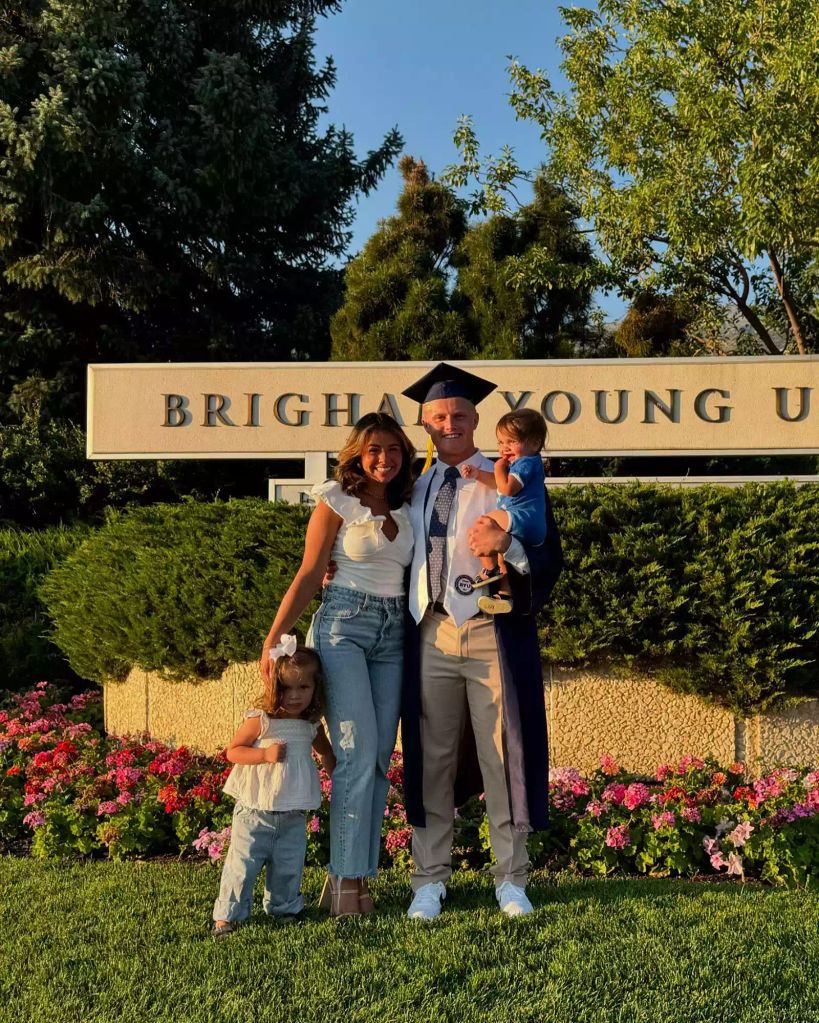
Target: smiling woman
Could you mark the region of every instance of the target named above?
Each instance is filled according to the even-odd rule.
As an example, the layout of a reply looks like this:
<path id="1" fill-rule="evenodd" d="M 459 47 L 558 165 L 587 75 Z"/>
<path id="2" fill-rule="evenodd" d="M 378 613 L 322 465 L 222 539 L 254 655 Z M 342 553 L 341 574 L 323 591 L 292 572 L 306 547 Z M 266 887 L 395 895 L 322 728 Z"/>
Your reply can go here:
<path id="1" fill-rule="evenodd" d="M 269 654 L 310 603 L 332 558 L 336 569 L 307 638 L 322 660 L 327 690 L 327 721 L 336 758 L 331 806 L 331 858 L 327 885 L 333 915 L 358 915 L 373 910 L 367 880 L 377 872 L 382 822 L 389 784 L 387 776 L 396 736 L 401 696 L 405 602 L 404 575 L 413 553 L 413 530 L 404 503 L 411 491 L 414 450 L 395 419 L 383 413 L 371 413 L 359 420 L 340 453 L 334 479 L 313 488 L 317 504 L 308 524 L 302 563 L 279 608 L 262 651 L 261 670 L 266 679 L 270 672 Z"/>

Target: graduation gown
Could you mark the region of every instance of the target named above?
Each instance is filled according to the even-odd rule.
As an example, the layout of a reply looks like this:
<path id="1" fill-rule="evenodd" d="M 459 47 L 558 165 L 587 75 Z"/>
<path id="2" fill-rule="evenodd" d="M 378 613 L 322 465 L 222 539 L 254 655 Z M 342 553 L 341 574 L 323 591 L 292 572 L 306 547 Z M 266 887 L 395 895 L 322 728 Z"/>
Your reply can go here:
<path id="1" fill-rule="evenodd" d="M 546 497 L 547 534 L 543 545 L 525 547 L 530 567 L 529 575 L 522 575 L 506 566 L 515 607 L 511 613 L 495 616 L 494 623 L 498 645 L 501 675 L 504 759 L 513 825 L 519 831 L 541 830 L 548 824 L 548 751 L 544 691 L 537 628 L 537 613 L 547 601 L 562 570 L 563 556 L 559 534 L 547 492 Z M 409 823 L 418 827 L 425 827 L 422 785 L 423 753 L 421 738 L 420 628 L 407 612 L 405 662 L 401 724 L 404 765 L 405 804 Z M 484 791 L 469 715 L 466 715 L 466 726 L 459 753 L 459 765 L 455 788 L 455 805 L 459 806 L 471 796 Z"/>

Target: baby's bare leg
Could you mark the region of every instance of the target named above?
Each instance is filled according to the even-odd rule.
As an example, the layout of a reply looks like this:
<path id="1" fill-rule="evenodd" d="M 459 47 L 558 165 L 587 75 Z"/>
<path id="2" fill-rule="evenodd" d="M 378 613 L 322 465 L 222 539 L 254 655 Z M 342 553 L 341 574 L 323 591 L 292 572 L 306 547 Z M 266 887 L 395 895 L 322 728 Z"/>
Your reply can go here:
<path id="1" fill-rule="evenodd" d="M 500 509 L 495 509 L 487 513 L 487 517 L 491 518 L 495 522 L 504 530 L 508 532 L 510 522 L 510 518 L 507 511 Z"/>
<path id="2" fill-rule="evenodd" d="M 504 531 L 508 531 L 509 521 L 509 516 L 506 511 L 499 509 L 495 509 L 487 513 L 487 516 L 499 525 Z M 502 558 L 497 554 L 494 554 L 480 557 L 481 564 L 484 569 L 493 571 L 502 566 Z"/>

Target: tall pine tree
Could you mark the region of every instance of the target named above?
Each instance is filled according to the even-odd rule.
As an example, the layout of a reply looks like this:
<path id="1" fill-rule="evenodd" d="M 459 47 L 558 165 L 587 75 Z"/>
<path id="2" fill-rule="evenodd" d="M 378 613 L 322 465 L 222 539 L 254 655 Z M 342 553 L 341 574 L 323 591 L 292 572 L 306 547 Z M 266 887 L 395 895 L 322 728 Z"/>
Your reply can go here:
<path id="1" fill-rule="evenodd" d="M 48 420 L 83 422 L 85 365 L 91 361 L 325 358 L 329 351 L 329 319 L 340 299 L 340 274 L 333 264 L 346 250 L 355 196 L 372 189 L 401 148 L 397 130 L 363 160 L 357 159 L 349 133 L 318 125 L 336 76 L 332 60 L 317 68 L 313 53 L 314 18 L 339 10 L 338 0 L 93 0 L 24 0 L 0 5 L 0 423 L 19 423 L 21 408 Z M 10 442 L 8 434 L 0 440 L 0 465 Z M 5 511 L 0 483 L 0 518 Z"/>
<path id="2" fill-rule="evenodd" d="M 576 226 L 577 212 L 563 192 L 542 175 L 535 179 L 533 200 L 512 214 L 496 214 L 470 228 L 452 259 L 458 271 L 452 305 L 468 319 L 472 347 L 481 358 L 514 359 L 573 357 L 576 344 L 586 339 L 592 294 L 590 269 L 594 259 L 588 242 Z"/>
<path id="3" fill-rule="evenodd" d="M 331 323 L 332 357 L 339 360 L 411 360 L 468 357 L 465 319 L 451 308 L 449 278 L 451 255 L 466 231 L 466 205 L 448 188 L 431 178 L 424 162 L 405 155 L 399 165 L 404 181 L 396 215 L 383 221 L 360 254 L 347 265 L 345 277 L 345 301 Z"/>
<path id="4" fill-rule="evenodd" d="M 425 164 L 407 155 L 400 163 L 404 181 L 396 215 L 385 220 L 346 270 L 344 304 L 332 320 L 333 358 L 347 360 L 478 358 L 544 358 L 574 355 L 576 344 L 587 339 L 592 290 L 592 252 L 575 221 L 576 213 L 562 192 L 542 176 L 536 179 L 533 200 L 513 214 L 497 214 L 472 225 L 467 224 L 466 205 L 449 185 L 431 179 Z"/>

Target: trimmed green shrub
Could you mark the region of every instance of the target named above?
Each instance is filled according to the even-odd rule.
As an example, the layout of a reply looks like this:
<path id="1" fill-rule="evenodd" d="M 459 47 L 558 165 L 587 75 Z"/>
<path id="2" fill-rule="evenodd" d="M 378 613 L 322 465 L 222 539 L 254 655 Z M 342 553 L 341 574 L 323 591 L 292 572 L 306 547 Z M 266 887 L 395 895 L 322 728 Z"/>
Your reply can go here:
<path id="1" fill-rule="evenodd" d="M 786 697 L 819 692 L 817 623 L 819 619 L 819 524 L 816 486 L 752 485 L 739 488 L 709 487 L 677 489 L 641 485 L 573 488 L 554 494 L 555 511 L 563 534 L 567 566 L 544 618 L 543 647 L 545 657 L 560 663 L 607 662 L 645 667 L 675 690 L 714 699 L 737 713 L 756 712 Z"/>
<path id="2" fill-rule="evenodd" d="M 89 679 L 122 678 L 133 665 L 165 673 L 170 678 L 217 677 L 229 663 L 257 659 L 274 613 L 300 561 L 308 508 L 249 499 L 209 504 L 156 505 L 108 515 L 108 521 L 47 577 L 41 590 L 54 621 L 54 638 L 76 671 Z"/>
<path id="3" fill-rule="evenodd" d="M 0 529 L 0 689 L 18 691 L 44 679 L 73 681 L 75 676 L 62 653 L 49 638 L 50 625 L 47 613 L 38 593 L 38 588 L 45 574 L 77 547 L 89 532 L 85 525 L 30 531 L 14 528 Z"/>
<path id="4" fill-rule="evenodd" d="M 650 671 L 675 690 L 714 699 L 739 714 L 759 710 L 785 698 L 818 692 L 819 522 L 816 512 L 818 488 L 781 485 L 679 489 L 640 485 L 572 488 L 553 494 L 556 516 L 563 534 L 567 567 L 543 616 L 542 647 L 545 658 L 563 664 L 636 667 Z M 117 514 L 49 574 L 42 591 L 55 623 L 55 639 L 78 674 L 95 679 L 122 677 L 132 665 L 165 672 L 170 678 L 217 676 L 229 662 L 255 660 L 273 615 L 300 561 L 308 509 L 250 500 L 216 504 L 159 505 Z"/>

